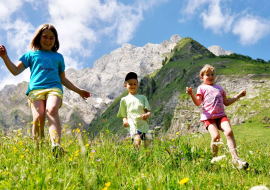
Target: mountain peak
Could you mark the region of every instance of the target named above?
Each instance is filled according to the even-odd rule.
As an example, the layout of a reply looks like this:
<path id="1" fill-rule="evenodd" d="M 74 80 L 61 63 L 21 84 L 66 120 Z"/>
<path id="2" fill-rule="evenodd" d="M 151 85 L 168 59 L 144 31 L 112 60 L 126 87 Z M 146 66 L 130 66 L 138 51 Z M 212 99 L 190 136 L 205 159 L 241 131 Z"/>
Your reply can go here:
<path id="1" fill-rule="evenodd" d="M 217 56 L 224 55 L 229 55 L 235 53 L 231 51 L 232 50 L 226 51 L 219 46 L 215 45 L 211 45 L 213 46 L 208 47 L 209 52 L 210 51 Z"/>
<path id="2" fill-rule="evenodd" d="M 172 36 L 171 35 L 170 41 L 173 43 L 178 43 L 182 38 L 180 35 L 176 34 Z"/>

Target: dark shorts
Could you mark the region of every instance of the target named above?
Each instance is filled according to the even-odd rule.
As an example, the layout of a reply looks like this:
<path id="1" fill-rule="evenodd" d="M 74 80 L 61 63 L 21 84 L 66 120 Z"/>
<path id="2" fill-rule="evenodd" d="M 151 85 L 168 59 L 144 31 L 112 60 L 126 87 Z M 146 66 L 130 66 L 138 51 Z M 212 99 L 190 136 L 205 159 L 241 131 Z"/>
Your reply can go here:
<path id="1" fill-rule="evenodd" d="M 208 126 L 211 124 L 216 124 L 217 128 L 220 130 L 222 129 L 220 127 L 222 122 L 227 121 L 229 122 L 228 118 L 225 116 L 222 117 L 214 119 L 210 119 L 202 121 L 203 122 L 204 122 L 206 128 L 208 131 Z"/>
<path id="2" fill-rule="evenodd" d="M 141 140 L 146 140 L 146 133 L 143 133 L 137 130 L 137 132 L 134 136 L 137 134 L 140 135 Z M 132 143 L 134 140 L 134 138 L 132 138 Z"/>

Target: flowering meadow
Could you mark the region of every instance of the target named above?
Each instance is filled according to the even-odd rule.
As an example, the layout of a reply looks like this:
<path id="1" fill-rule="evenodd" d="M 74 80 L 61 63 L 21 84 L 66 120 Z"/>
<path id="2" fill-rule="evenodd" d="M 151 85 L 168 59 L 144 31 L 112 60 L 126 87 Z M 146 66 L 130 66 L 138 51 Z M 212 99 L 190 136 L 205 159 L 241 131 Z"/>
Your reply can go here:
<path id="1" fill-rule="evenodd" d="M 153 190 L 166 189 L 248 189 L 254 186 L 259 185 L 270 187 L 270 144 L 267 139 L 261 140 L 248 141 L 250 126 L 241 126 L 241 132 L 238 126 L 235 130 L 239 156 L 251 164 L 247 170 L 239 170 L 234 166 L 226 145 L 226 140 L 223 135 L 223 143 L 219 143 L 220 149 L 219 155 L 227 155 L 224 159 L 217 163 L 211 164 L 212 155 L 210 151 L 210 134 L 201 135 L 197 133 L 183 136 L 178 132 L 169 137 L 163 136 L 158 136 L 153 139 L 147 147 L 142 146 L 138 150 L 132 143 L 130 137 L 122 137 L 112 134 L 108 130 L 101 133 L 93 139 L 90 138 L 88 133 L 80 128 L 78 124 L 78 128 L 72 129 L 68 126 L 63 127 L 61 144 L 66 152 L 62 158 L 54 158 L 51 151 L 51 146 L 47 130 L 46 135 L 42 142 L 36 142 L 31 139 L 30 131 L 29 127 L 22 130 L 14 131 L 8 135 L 1 134 L 0 148 L 0 189 L 98 189 L 102 190 L 111 189 L 144 190 L 149 189 Z M 262 133 L 269 139 L 270 128 L 257 130 L 257 133 Z M 242 129 L 246 129 L 244 133 Z"/>

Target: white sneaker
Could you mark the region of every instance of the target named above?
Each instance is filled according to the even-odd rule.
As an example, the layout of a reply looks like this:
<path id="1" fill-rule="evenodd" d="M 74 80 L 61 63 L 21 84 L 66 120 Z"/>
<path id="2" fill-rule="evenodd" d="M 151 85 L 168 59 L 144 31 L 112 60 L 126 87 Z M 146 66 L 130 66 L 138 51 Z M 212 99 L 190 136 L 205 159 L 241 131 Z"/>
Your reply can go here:
<path id="1" fill-rule="evenodd" d="M 225 156 L 227 155 L 221 155 L 223 156 L 215 157 L 211 160 L 211 162 L 212 164 L 216 162 L 218 162 L 227 157 Z"/>
<path id="2" fill-rule="evenodd" d="M 239 170 L 242 169 L 247 169 L 249 166 L 248 162 L 241 160 L 243 159 L 237 158 L 235 158 L 234 157 L 233 162 Z"/>

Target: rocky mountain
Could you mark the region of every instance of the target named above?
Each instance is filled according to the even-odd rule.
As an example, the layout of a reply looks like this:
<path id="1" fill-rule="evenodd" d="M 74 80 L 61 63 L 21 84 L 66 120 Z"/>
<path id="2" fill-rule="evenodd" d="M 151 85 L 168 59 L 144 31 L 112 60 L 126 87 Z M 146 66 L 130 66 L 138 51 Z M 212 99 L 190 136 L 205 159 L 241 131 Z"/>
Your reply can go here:
<path id="1" fill-rule="evenodd" d="M 229 55 L 235 53 L 230 50 L 228 51 L 223 50 L 220 46 L 214 45 L 209 47 L 208 48 L 209 52 L 210 51 L 217 56 L 224 55 Z"/>
<path id="2" fill-rule="evenodd" d="M 232 125 L 254 122 L 270 124 L 270 113 L 269 115 L 270 97 L 269 92 L 270 76 L 269 74 L 270 68 L 269 64 L 262 63 L 247 56 L 238 55 L 217 57 L 196 41 L 190 38 L 184 38 L 176 45 L 164 66 L 156 72 L 146 76 L 142 79 L 138 88 L 138 93 L 143 94 L 147 96 L 151 107 L 152 115 L 150 118 L 150 129 L 160 129 L 167 134 L 175 134 L 177 131 L 183 134 L 194 132 L 206 132 L 202 122 L 199 120 L 202 107 L 198 107 L 194 105 L 191 99 L 186 93 L 185 87 L 192 87 L 196 94 L 197 87 L 201 84 L 199 75 L 200 69 L 206 64 L 210 64 L 214 66 L 217 72 L 216 83 L 222 86 L 225 90 L 228 97 L 232 97 L 238 94 L 242 90 L 247 90 L 247 96 L 225 108 L 228 117 Z M 126 91 L 112 103 L 104 113 L 90 124 L 90 132 L 95 134 L 104 129 L 108 129 L 112 132 L 124 135 L 127 131 L 123 128 L 121 119 L 116 117 L 121 97 L 127 95 Z"/>
<path id="3" fill-rule="evenodd" d="M 78 127 L 78 123 L 81 123 L 85 129 L 87 129 L 91 121 L 105 111 L 115 98 L 122 94 L 126 90 L 123 86 L 123 82 L 124 77 L 128 72 L 133 71 L 137 73 L 140 78 L 142 78 L 147 74 L 151 73 L 162 67 L 162 60 L 171 53 L 171 51 L 182 38 L 178 35 L 173 35 L 169 41 L 164 40 L 161 44 L 153 44 L 149 43 L 142 47 L 137 47 L 130 44 L 125 44 L 120 48 L 113 51 L 108 55 L 103 56 L 95 62 L 93 68 L 87 68 L 82 70 L 68 69 L 66 72 L 66 77 L 76 85 L 89 91 L 93 96 L 86 101 L 85 101 L 77 94 L 64 88 L 63 106 L 60 110 L 60 116 L 62 123 L 67 124 L 73 127 Z M 31 113 L 27 103 L 27 98 L 24 93 L 27 89 L 27 83 L 24 82 L 16 86 L 14 85 L 6 85 L 0 93 L 0 119 L 0 129 L 16 129 L 31 125 Z"/>

